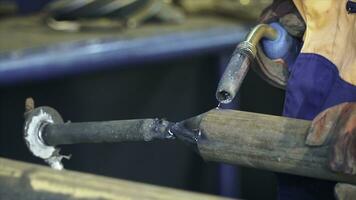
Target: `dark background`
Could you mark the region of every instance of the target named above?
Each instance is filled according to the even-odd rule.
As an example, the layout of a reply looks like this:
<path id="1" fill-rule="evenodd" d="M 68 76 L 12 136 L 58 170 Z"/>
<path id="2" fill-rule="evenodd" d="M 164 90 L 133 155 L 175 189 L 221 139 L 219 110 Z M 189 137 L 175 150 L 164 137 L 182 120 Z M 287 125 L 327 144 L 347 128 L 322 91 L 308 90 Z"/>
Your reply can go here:
<path id="1" fill-rule="evenodd" d="M 24 102 L 26 97 L 34 97 L 37 106 L 47 105 L 57 109 L 64 119 L 74 122 L 87 121 L 115 120 L 124 119 L 162 117 L 172 121 L 179 121 L 206 111 L 217 106 L 215 98 L 215 91 L 219 77 L 219 67 L 222 61 L 218 55 L 206 55 L 204 56 L 188 57 L 137 66 L 129 66 L 125 69 L 118 70 L 114 68 L 79 75 L 62 77 L 45 81 L 35 81 L 0 87 L 0 156 L 25 161 L 44 164 L 41 160 L 31 155 L 23 141 L 22 137 Z M 215 194 L 220 194 L 219 183 L 219 163 L 205 162 L 189 148 L 182 143 L 166 141 L 147 143 L 103 144 L 89 144 L 66 146 L 62 147 L 62 152 L 66 154 L 72 154 L 72 159 L 64 161 L 65 168 L 125 179 L 183 189 Z M 283 91 L 273 88 L 259 78 L 254 72 L 250 72 L 247 77 L 241 89 L 239 105 L 241 110 L 279 115 L 283 104 Z M 239 183 L 236 187 L 236 191 L 240 191 L 237 197 L 249 199 L 275 199 L 276 186 L 273 174 L 267 172 L 243 168 L 239 168 L 237 174 Z"/>

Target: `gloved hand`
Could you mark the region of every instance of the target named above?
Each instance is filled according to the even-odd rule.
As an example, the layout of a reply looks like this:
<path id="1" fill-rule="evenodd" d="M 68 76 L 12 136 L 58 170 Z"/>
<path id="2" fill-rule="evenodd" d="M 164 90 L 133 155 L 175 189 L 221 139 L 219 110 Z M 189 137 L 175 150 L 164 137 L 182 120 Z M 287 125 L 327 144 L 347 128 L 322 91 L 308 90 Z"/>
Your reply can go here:
<path id="1" fill-rule="evenodd" d="M 306 144 L 312 146 L 331 145 L 330 152 L 329 162 L 329 166 L 332 171 L 339 172 L 352 175 L 356 175 L 356 102 L 352 103 L 344 103 L 330 108 L 324 111 L 317 116 L 313 121 L 311 126 L 310 131 L 306 139 Z"/>
<path id="2" fill-rule="evenodd" d="M 306 26 L 302 17 L 298 11 L 292 0 L 274 0 L 272 4 L 263 11 L 259 20 L 260 23 L 266 23 L 268 24 L 274 22 L 278 22 L 287 30 L 289 34 L 297 38 L 302 39 L 303 36 L 306 28 Z"/>
<path id="3" fill-rule="evenodd" d="M 256 59 L 257 65 L 252 65 L 252 67 L 257 74 L 263 79 L 272 85 L 279 88 L 284 89 L 286 85 L 289 76 L 288 67 L 293 64 L 298 54 L 299 54 L 300 46 L 305 30 L 306 26 L 302 17 L 299 13 L 292 0 L 274 0 L 272 4 L 263 11 L 259 21 L 259 23 L 271 24 L 277 30 L 279 37 L 273 41 L 263 40 L 261 44 L 262 48 L 258 48 Z"/>

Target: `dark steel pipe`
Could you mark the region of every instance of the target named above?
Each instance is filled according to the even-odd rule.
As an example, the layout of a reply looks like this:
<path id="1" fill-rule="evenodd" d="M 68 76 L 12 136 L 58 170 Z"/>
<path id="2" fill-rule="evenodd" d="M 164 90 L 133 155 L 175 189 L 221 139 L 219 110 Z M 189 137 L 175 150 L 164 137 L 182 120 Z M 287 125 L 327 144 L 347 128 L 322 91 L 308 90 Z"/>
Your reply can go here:
<path id="1" fill-rule="evenodd" d="M 59 170 L 63 169 L 62 160 L 64 158 L 69 158 L 69 156 L 61 155 L 58 145 L 76 144 L 83 143 L 106 143 L 144 141 L 150 141 L 156 139 L 174 139 L 175 137 L 170 130 L 174 124 L 165 120 L 159 119 L 141 119 L 123 120 L 94 122 L 64 123 L 59 113 L 53 108 L 45 106 L 34 108 L 34 103 L 32 99 L 26 99 L 26 108 L 24 128 L 24 138 L 27 146 L 33 155 L 42 159 L 46 162 L 53 168 Z"/>
<path id="2" fill-rule="evenodd" d="M 40 136 L 44 143 L 51 146 L 54 146 L 66 144 L 89 143 L 117 142 L 140 141 L 150 141 L 154 139 L 168 139 L 173 138 L 173 135 L 169 133 L 170 122 L 158 119 L 139 119 L 135 120 L 119 120 L 115 121 L 93 122 L 70 123 L 62 124 L 47 124 L 42 130 Z"/>

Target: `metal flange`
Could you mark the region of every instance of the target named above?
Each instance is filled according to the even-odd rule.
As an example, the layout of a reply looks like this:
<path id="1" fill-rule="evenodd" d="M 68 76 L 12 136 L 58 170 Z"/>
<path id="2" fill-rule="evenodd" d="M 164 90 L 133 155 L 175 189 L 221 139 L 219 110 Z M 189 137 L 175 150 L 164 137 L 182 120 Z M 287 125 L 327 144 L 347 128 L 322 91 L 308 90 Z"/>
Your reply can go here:
<path id="1" fill-rule="evenodd" d="M 63 120 L 59 113 L 54 109 L 49 107 L 43 106 L 44 107 L 39 107 L 29 111 L 25 113 L 24 137 L 26 144 L 34 156 L 44 159 L 53 169 L 61 170 L 63 167 L 61 160 L 64 158 L 68 158 L 68 156 L 64 156 L 59 154 L 60 149 L 54 146 L 50 146 L 45 143 L 42 138 L 42 131 L 45 126 L 49 124 L 63 124 Z"/>

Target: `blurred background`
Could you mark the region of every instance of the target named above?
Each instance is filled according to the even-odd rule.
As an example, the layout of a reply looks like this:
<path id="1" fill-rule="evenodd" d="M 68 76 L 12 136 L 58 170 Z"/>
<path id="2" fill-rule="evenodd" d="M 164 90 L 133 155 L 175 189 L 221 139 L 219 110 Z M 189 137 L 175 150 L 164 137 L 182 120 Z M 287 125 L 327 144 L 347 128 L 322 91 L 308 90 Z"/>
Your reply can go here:
<path id="1" fill-rule="evenodd" d="M 244 37 L 250 28 L 256 24 L 259 13 L 272 1 L 266 0 L 180 0 L 175 1 L 153 0 L 62 0 L 55 1 L 41 0 L 0 0 L 0 156 L 33 163 L 44 164 L 41 160 L 31 155 L 22 138 L 24 103 L 26 97 L 33 97 L 37 106 L 48 105 L 58 110 L 66 121 L 78 122 L 160 117 L 173 121 L 179 121 L 216 107 L 215 91 L 220 77 L 234 48 Z M 274 175 L 268 172 L 243 168 L 217 163 L 206 162 L 181 142 L 158 142 L 148 143 L 100 144 L 87 144 L 62 146 L 63 154 L 72 154 L 72 159 L 64 161 L 64 166 L 68 169 L 152 184 L 231 197 L 250 199 L 275 199 L 276 188 Z M 280 115 L 284 98 L 283 91 L 270 86 L 258 77 L 254 72 L 250 71 L 243 85 L 238 98 L 228 107 L 252 112 Z"/>

